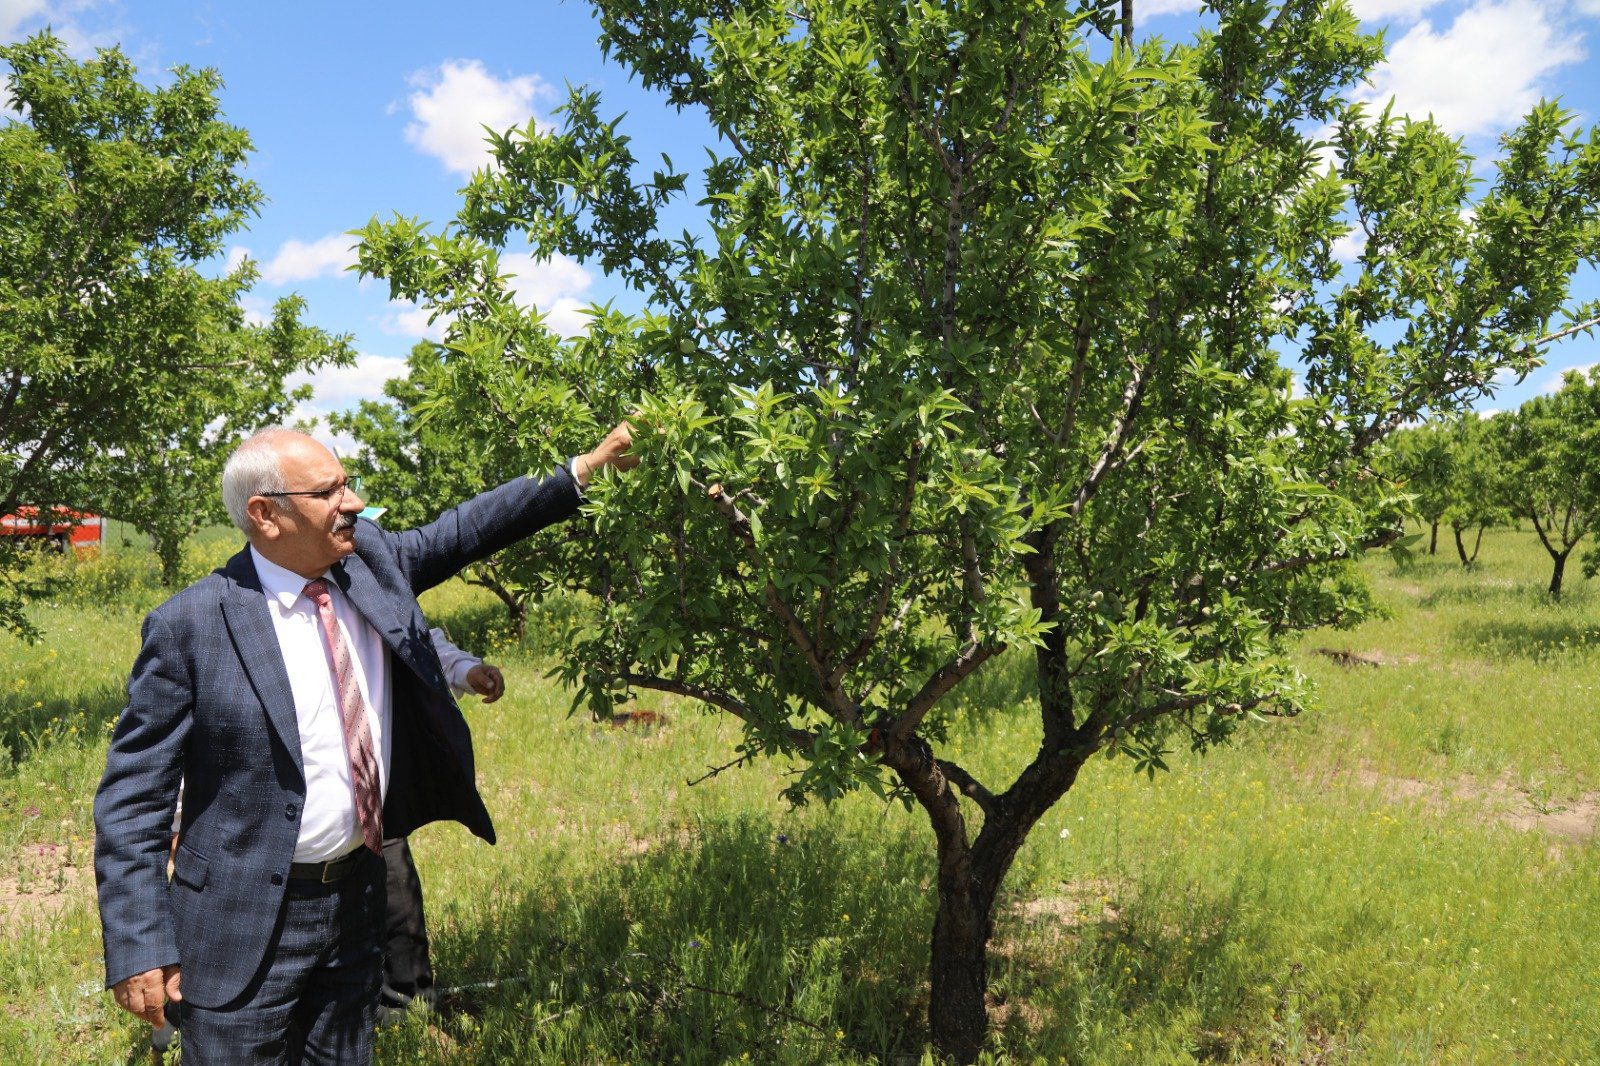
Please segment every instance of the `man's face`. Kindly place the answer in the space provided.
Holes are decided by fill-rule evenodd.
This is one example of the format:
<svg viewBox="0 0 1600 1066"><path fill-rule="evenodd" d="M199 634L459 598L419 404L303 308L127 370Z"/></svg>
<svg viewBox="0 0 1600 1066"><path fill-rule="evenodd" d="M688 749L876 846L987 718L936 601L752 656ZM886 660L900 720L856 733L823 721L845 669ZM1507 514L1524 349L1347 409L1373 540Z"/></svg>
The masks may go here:
<svg viewBox="0 0 1600 1066"><path fill-rule="evenodd" d="M308 578L318 575L354 550L354 529L356 516L366 504L346 483L344 468L328 449L309 437L299 436L287 439L278 446L278 457L285 484L285 492L272 499L254 496L248 505L258 535L251 538L259 550L274 562Z"/></svg>

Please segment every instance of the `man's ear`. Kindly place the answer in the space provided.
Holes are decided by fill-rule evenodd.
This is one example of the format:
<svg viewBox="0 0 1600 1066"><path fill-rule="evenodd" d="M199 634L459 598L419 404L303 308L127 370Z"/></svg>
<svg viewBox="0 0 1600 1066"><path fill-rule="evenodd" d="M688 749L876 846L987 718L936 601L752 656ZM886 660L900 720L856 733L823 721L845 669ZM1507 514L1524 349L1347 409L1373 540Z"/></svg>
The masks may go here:
<svg viewBox="0 0 1600 1066"><path fill-rule="evenodd" d="M267 539L276 539L281 533L279 510L270 499L260 496L254 496L247 501L246 512L258 533Z"/></svg>

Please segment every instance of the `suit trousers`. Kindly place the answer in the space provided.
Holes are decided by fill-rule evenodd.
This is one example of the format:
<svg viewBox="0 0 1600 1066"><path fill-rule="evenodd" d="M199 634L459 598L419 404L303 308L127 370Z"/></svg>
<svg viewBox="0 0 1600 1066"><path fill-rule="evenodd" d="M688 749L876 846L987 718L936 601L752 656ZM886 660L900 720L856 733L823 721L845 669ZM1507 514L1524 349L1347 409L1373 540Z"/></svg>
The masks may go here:
<svg viewBox="0 0 1600 1066"><path fill-rule="evenodd" d="M384 840L383 848L387 879L387 911L385 935L385 955L380 1003L383 1008L402 1010L417 1000L432 1008L437 1003L420 879L406 837Z"/></svg>
<svg viewBox="0 0 1600 1066"><path fill-rule="evenodd" d="M203 1009L184 1004L180 1045L184 1066L297 1066L302 1063L366 1066L372 1059L374 1026L382 961L385 906L385 865L377 856L363 850L360 865L338 881L326 883L291 878L263 966L238 999L219 1009Z"/></svg>

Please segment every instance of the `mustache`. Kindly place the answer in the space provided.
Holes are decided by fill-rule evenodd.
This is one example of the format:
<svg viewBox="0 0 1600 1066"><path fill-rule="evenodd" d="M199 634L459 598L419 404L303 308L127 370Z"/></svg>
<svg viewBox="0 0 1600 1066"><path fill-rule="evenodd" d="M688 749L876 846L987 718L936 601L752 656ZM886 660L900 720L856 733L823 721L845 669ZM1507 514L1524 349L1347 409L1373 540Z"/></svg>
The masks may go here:
<svg viewBox="0 0 1600 1066"><path fill-rule="evenodd" d="M356 515L346 512L341 512L334 527L334 531L340 531L353 528L356 523Z"/></svg>

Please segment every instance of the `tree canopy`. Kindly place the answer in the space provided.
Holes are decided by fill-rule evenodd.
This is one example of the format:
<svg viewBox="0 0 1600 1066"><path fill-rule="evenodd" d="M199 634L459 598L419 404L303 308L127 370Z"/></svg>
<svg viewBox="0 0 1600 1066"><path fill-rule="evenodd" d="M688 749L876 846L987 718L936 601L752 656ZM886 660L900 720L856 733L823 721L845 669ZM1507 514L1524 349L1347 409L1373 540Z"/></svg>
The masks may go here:
<svg viewBox="0 0 1600 1066"><path fill-rule="evenodd" d="M537 557L541 580L591 595L597 617L572 638L564 674L598 710L635 687L681 694L735 716L746 726L742 754L785 753L800 767L786 793L797 802L865 787L923 809L934 832L939 904L932 937L930 1027L937 1047L970 1062L984 1041L986 952L996 894L1026 835L1096 753L1121 754L1153 774L1175 746L1211 747L1255 715L1297 713L1310 692L1284 652L1295 631L1359 619L1368 603L1350 561L1398 538L1406 495L1374 463L1397 426L1466 408L1504 371L1526 372L1544 341L1592 316L1568 299L1572 270L1596 258L1600 152L1558 105L1541 104L1505 139L1497 168L1480 178L1459 142L1431 123L1353 104L1343 94L1382 58L1343 2L1218 0L1215 25L1185 44L1135 38L1133 7L1026 0L958 6L847 0L658 3L596 0L605 50L677 107L702 112L719 139L698 175L639 160L594 91L574 89L554 126L533 125L494 136L495 165L473 177L458 216L437 230L401 217L364 230L360 268L451 317L437 372L414 409L483 443L486 463L554 461L613 418L636 412L641 469L591 486L588 510L597 537L562 540ZM1003 781L984 781L944 752L950 692L1008 651L1033 658L1038 752ZM634 316L600 308L586 337L558 344L499 277L499 250L519 241L600 265L638 289L648 309ZM705 214L699 232L668 234L661 220L693 187ZM1331 247L1353 224L1367 237L1359 264L1339 264Z"/></svg>
<svg viewBox="0 0 1600 1066"><path fill-rule="evenodd" d="M301 326L298 301L280 302L271 327L247 327L237 302L256 276L248 262L217 276L224 239L241 228L262 202L259 188L244 176L250 136L220 116L217 73L178 66L164 87L145 87L122 52L107 48L86 62L72 58L58 39L47 33L1 48L9 105L23 116L0 127L0 334L6 359L0 384L0 514L24 505L43 507L96 505L106 481L125 488L154 473L144 460L177 444L201 445L215 425L281 404L285 377L294 371L349 356L343 341ZM2 545L9 561L0 561L0 624L26 631L13 554Z"/></svg>
<svg viewBox="0 0 1600 1066"><path fill-rule="evenodd" d="M1566 564L1574 548L1585 538L1600 510L1600 453L1595 450L1600 441L1600 377L1575 371L1565 374L1562 387L1556 393L1533 397L1514 412L1494 417L1495 442L1505 467L1503 474L1503 502L1515 516L1529 520L1553 563L1549 591L1554 598L1562 594Z"/></svg>

